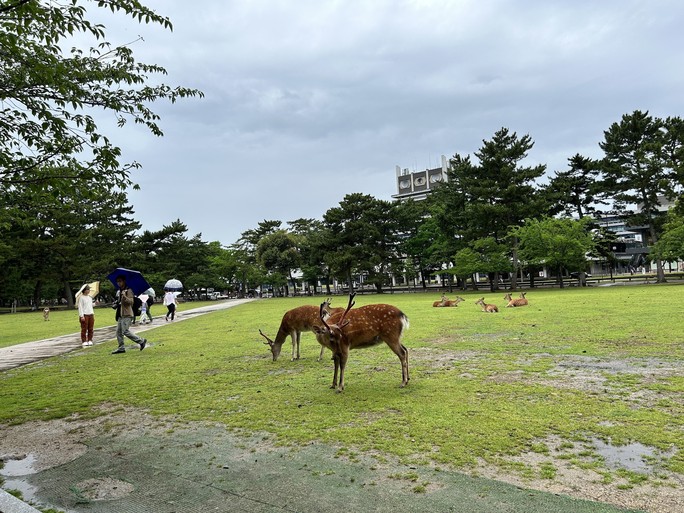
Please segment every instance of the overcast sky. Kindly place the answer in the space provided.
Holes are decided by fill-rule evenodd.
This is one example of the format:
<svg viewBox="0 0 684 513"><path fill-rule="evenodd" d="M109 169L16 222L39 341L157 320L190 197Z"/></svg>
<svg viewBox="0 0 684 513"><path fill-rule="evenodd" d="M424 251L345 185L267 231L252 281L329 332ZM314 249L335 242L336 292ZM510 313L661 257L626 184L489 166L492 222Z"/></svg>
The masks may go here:
<svg viewBox="0 0 684 513"><path fill-rule="evenodd" d="M603 132L623 115L640 109L659 117L684 116L684 2L677 0L526 1L484 0L439 1L341 0L242 0L143 0L144 4L172 19L173 33L122 18L106 21L110 42L121 43L144 37L132 47L139 61L162 65L169 73L164 83L201 89L206 97L154 105L166 136L160 139L135 126L112 130L113 140L123 148L125 157L143 164L132 176L142 189L129 195L143 229L157 230L178 218L189 226L188 235L229 245L262 220L319 219L349 193L362 192L387 201L396 193L395 165L415 171L439 166L440 155L472 154L502 126L536 141L526 163L548 165L547 173L567 168L567 159L576 153L599 158Z"/></svg>

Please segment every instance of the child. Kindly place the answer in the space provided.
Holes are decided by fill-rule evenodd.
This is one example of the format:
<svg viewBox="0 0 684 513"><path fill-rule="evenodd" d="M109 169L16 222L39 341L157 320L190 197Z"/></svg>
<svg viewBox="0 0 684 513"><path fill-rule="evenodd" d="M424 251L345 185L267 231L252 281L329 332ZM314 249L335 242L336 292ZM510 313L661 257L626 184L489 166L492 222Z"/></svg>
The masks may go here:
<svg viewBox="0 0 684 513"><path fill-rule="evenodd" d="M140 320L140 324L145 324L152 321L148 314L148 306L147 301L142 301L141 310Z"/></svg>

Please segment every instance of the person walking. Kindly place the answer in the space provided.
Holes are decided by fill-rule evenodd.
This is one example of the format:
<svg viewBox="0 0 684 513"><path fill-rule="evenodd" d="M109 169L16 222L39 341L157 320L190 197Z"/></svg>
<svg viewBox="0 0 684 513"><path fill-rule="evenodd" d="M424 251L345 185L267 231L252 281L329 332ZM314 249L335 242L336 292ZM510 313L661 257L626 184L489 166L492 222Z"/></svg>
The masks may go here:
<svg viewBox="0 0 684 513"><path fill-rule="evenodd" d="M166 322L168 321L170 316L172 322L175 317L175 313L177 302L177 296L175 292L171 291L167 291L164 297L163 304L167 306Z"/></svg>
<svg viewBox="0 0 684 513"><path fill-rule="evenodd" d="M148 315L148 309L147 302L145 299L143 302L141 297L141 307L140 324L144 325L145 324L151 321Z"/></svg>
<svg viewBox="0 0 684 513"><path fill-rule="evenodd" d="M93 346L94 313L92 297L90 295L90 286L85 284L78 299L78 311L81 328L81 339L83 347Z"/></svg>
<svg viewBox="0 0 684 513"><path fill-rule="evenodd" d="M149 294L147 301L146 300L147 310L147 316L149 320L151 324L153 320L151 313L151 307L154 303L154 296L150 295Z"/></svg>
<svg viewBox="0 0 684 513"><path fill-rule="evenodd" d="M147 346L147 339L138 336L129 330L134 318L133 312L134 292L126 286L126 277L120 274L116 279L117 286L119 287L117 303L117 310L116 314L117 326L116 333L118 348L111 354L120 354L125 353L124 336L128 338L139 345L141 351Z"/></svg>

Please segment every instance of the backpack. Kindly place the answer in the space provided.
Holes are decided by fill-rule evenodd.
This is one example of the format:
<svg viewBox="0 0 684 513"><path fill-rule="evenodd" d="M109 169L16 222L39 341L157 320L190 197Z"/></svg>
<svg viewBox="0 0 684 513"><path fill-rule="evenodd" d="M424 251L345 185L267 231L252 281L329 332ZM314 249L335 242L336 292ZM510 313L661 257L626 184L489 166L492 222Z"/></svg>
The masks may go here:
<svg viewBox="0 0 684 513"><path fill-rule="evenodd" d="M134 317L138 317L141 315L142 301L138 296L134 297L133 306L133 313Z"/></svg>
<svg viewBox="0 0 684 513"><path fill-rule="evenodd" d="M146 302L148 307L152 306L154 303L154 297L150 296L149 296Z"/></svg>

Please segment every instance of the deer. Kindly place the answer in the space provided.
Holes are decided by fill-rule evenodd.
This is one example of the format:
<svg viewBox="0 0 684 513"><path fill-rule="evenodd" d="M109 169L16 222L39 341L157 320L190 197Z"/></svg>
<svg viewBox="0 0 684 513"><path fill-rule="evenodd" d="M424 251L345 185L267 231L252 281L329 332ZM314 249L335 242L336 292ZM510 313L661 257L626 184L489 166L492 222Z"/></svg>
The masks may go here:
<svg viewBox="0 0 684 513"><path fill-rule="evenodd" d="M461 302L465 301L464 299L458 296L457 296L455 300L450 300L445 297L444 297L440 300L433 302L433 307L455 307Z"/></svg>
<svg viewBox="0 0 684 513"><path fill-rule="evenodd" d="M276 361L281 352L282 346L288 336L290 336L292 341L292 356L291 361L300 360L300 341L301 333L305 331L313 331L314 324L320 322L320 311L322 307L325 312L325 316L329 316L332 312L343 312L345 308L330 308L331 298L323 302L321 307L313 305L306 305L295 308L288 311L284 314L278 331L275 340L271 339L263 333L260 328L259 332L266 340L265 344L269 345L273 357L273 361ZM322 345L318 361L322 360L326 346Z"/></svg>
<svg viewBox="0 0 684 513"><path fill-rule="evenodd" d="M488 304L484 302L484 296L474 303L481 306L483 312L492 313L496 313L499 311L497 306L493 304Z"/></svg>
<svg viewBox="0 0 684 513"><path fill-rule="evenodd" d="M528 305L528 301L526 298L526 293L521 293L519 298L513 300L510 293L506 294L504 298L508 303L505 307L517 307L524 306Z"/></svg>
<svg viewBox="0 0 684 513"><path fill-rule="evenodd" d="M401 337L405 329L409 328L409 319L404 313L394 306L386 304L371 304L353 310L355 293L350 295L348 307L341 313L333 313L326 319L323 303L320 308L320 324L314 325L314 332L319 343L329 348L333 353L334 367L334 374L331 388L340 394L344 389L344 372L350 350L366 348L385 342L398 357L401 363L402 371L402 377L401 388L405 387L409 382L408 350L401 342Z"/></svg>
<svg viewBox="0 0 684 513"><path fill-rule="evenodd" d="M459 303L465 301L462 297L458 296L453 300L446 300L444 305L442 306L447 307L454 307L458 306Z"/></svg>

